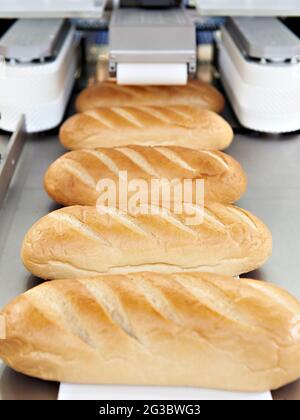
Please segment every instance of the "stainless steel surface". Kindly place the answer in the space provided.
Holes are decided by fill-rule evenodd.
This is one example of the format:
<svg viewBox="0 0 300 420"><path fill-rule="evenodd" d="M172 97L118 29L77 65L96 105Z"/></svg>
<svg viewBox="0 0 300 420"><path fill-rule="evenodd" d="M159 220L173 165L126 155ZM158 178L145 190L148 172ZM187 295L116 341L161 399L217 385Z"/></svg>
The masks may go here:
<svg viewBox="0 0 300 420"><path fill-rule="evenodd" d="M247 192L239 204L254 213L265 221L273 235L274 246L272 256L262 268L250 274L251 278L262 279L274 283L288 290L300 300L300 289L299 274L300 262L299 258L300 246L300 225L299 221L300 207L300 135L290 135L285 137L251 136L240 135L236 137L234 145L229 149L229 153L238 159L245 169L249 179L249 184Z"/></svg>
<svg viewBox="0 0 300 420"><path fill-rule="evenodd" d="M201 14L215 16L252 16L300 16L299 0L249 0L245 1L237 0L195 0L198 10Z"/></svg>
<svg viewBox="0 0 300 420"><path fill-rule="evenodd" d="M271 229L274 239L274 251L272 256L262 269L249 274L252 277L276 283L300 298L300 283L299 279L300 225L299 221L300 207L300 134L278 137L267 137L238 134L228 152L240 161L248 175L249 180L248 191L239 204L262 218ZM43 175L50 163L64 152L55 134L40 136L31 136L27 140L4 206L0 211L0 308L17 295L38 283L23 267L20 259L19 252L23 237L30 226L42 216L58 207L47 196L43 189ZM28 378L14 372L0 364L0 399L38 399L42 398L55 399L57 394L57 385ZM273 394L276 399L300 399L300 381Z"/></svg>
<svg viewBox="0 0 300 420"><path fill-rule="evenodd" d="M300 57L300 39L286 26L277 18L269 17L236 17L227 20L226 27L228 31L245 56L252 58L265 59L278 62L284 62L293 58Z"/></svg>
<svg viewBox="0 0 300 420"><path fill-rule="evenodd" d="M21 116L15 132L11 137L8 143L6 149L5 147L1 153L0 172L0 208L1 208L7 192L10 183L12 178L22 150L24 145L25 139L25 120L24 116Z"/></svg>
<svg viewBox="0 0 300 420"><path fill-rule="evenodd" d="M63 33L66 33L67 25L63 19L19 19L13 24L0 40L0 54L10 60L16 60L22 62L30 62L34 60L38 60L53 57L57 55L60 46L62 42L61 40Z"/></svg>
<svg viewBox="0 0 300 420"><path fill-rule="evenodd" d="M37 284L36 280L24 269L20 260L20 248L25 231L39 218L56 207L43 190L43 175L50 162L56 159L64 151L58 142L56 135L28 137L13 179L5 202L0 211L0 308L20 293ZM57 394L57 385L31 379L16 373L3 365L0 360L0 399L55 399ZM3 144L6 139L1 135Z"/></svg>
<svg viewBox="0 0 300 420"><path fill-rule="evenodd" d="M106 4L106 0L25 0L0 0L0 18L44 18L52 18L61 17L66 18L71 17L98 18L102 16Z"/></svg>
<svg viewBox="0 0 300 420"><path fill-rule="evenodd" d="M195 26L188 13L183 9L159 10L127 9L118 9L113 12L110 28L109 44L110 52L109 58L111 71L115 71L117 63L182 63L189 64L191 70L196 68L196 43Z"/></svg>

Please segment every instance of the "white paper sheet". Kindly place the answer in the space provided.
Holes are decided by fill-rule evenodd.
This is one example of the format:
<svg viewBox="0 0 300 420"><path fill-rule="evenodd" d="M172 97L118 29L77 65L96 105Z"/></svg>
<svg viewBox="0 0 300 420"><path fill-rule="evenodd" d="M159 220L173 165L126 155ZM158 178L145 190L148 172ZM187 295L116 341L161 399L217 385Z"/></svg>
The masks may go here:
<svg viewBox="0 0 300 420"><path fill-rule="evenodd" d="M144 400L272 400L271 392L259 393L245 393L218 391L197 388L179 387L158 387L138 386L94 385L61 384L60 387L58 399L61 400Z"/></svg>
<svg viewBox="0 0 300 420"><path fill-rule="evenodd" d="M184 85L188 82L187 69L187 65L179 63L119 63L117 70L117 83L123 85Z"/></svg>

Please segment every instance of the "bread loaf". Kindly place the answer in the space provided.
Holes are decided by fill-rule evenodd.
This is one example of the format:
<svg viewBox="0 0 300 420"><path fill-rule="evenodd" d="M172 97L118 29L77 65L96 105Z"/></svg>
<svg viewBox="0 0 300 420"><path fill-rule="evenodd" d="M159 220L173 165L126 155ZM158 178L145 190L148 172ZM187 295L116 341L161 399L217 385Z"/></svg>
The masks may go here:
<svg viewBox="0 0 300 420"><path fill-rule="evenodd" d="M191 273L163 274L146 272L127 275L112 275L92 279L66 280L45 283L18 297L0 313L5 330L0 337L0 357L12 368L23 373L43 379L69 383L112 384L163 385L195 386L240 391L264 391L280 387L300 377L300 305L298 301L276 286L252 280L236 280L214 274Z"/></svg>
<svg viewBox="0 0 300 420"><path fill-rule="evenodd" d="M205 208L203 224L196 225L187 224L185 214L178 215L171 212L156 214L140 214L133 216L123 214L112 208L106 208L107 214L99 213L95 207L85 207L81 206L67 207L51 213L40 220L30 229L25 238L22 249L22 258L25 266L33 274L44 279L80 278L88 276L94 276L104 273L121 273L152 270L163 271L196 271L215 272L235 276L258 268L265 262L271 252L271 234L264 224L257 218L249 213L235 206L212 203Z"/></svg>
<svg viewBox="0 0 300 420"><path fill-rule="evenodd" d="M233 132L229 124L220 116L210 111L188 106L176 107L124 107L100 108L73 115L63 124L60 130L60 140L67 149L75 149L126 146L132 144L146 146L165 146L170 145L186 147L193 149L214 149L221 150L226 148L231 144L233 137Z"/></svg>
<svg viewBox="0 0 300 420"><path fill-rule="evenodd" d="M224 99L220 92L211 85L200 81L192 81L184 86L121 86L111 82L99 83L82 91L77 100L76 104L77 110L81 112L99 107L130 106L134 106L138 105L145 106L164 106L189 105L218 112L222 111L224 107Z"/></svg>
<svg viewBox="0 0 300 420"><path fill-rule="evenodd" d="M118 185L120 171L127 171L128 182L134 179L142 179L147 181L149 192L151 187L151 180L155 178L171 180L176 179L183 183L185 179L204 179L205 196L206 200L232 203L240 199L246 188L246 175L238 162L228 155L215 151L192 151L186 148L174 147L157 147L129 146L125 148L114 148L90 150L79 150L70 152L61 157L50 166L45 176L45 188L49 195L57 202L64 205L95 205L99 196L97 189L100 180L111 179ZM154 204L162 204L161 201ZM195 196L192 201L195 203Z"/></svg>

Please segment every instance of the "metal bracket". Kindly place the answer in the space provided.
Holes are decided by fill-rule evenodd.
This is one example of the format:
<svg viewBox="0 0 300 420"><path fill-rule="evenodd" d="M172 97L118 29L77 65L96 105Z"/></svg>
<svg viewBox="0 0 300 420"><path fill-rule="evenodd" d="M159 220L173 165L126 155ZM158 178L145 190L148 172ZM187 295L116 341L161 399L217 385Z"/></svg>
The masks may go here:
<svg viewBox="0 0 300 420"><path fill-rule="evenodd" d="M16 130L11 137L8 143L7 148L7 152L2 168L0 165L0 209L3 204L10 184L13 176L20 156L24 145L26 132L25 127L25 117L22 115L18 124Z"/></svg>
<svg viewBox="0 0 300 420"><path fill-rule="evenodd" d="M122 63L182 63L190 65L190 69L196 68L196 31L194 23L184 9L152 10L148 10L127 8L114 10L110 24L110 45L109 66L111 73L116 70L117 64Z"/></svg>

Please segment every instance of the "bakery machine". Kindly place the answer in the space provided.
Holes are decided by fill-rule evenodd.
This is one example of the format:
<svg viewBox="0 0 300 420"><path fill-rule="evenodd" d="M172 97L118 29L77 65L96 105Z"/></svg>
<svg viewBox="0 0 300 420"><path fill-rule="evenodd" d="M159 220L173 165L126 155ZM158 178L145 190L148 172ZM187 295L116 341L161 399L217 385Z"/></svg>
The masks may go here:
<svg viewBox="0 0 300 420"><path fill-rule="evenodd" d="M279 19L270 17L237 17L228 19L226 23L222 28L222 35L219 45L219 65L222 83L233 108L240 122L244 127L261 132L274 133L283 133L292 132L300 129L300 38L295 34Z"/></svg>
<svg viewBox="0 0 300 420"><path fill-rule="evenodd" d="M74 84L77 68L76 50L78 42L74 26L64 19L21 19L16 21L2 37L0 43L0 53L2 57L2 73L0 77L0 87L1 97L0 101L1 113L1 128L8 131L14 131L18 123L20 115L24 114L26 119L26 131L31 132L39 132L55 127L61 122Z"/></svg>
<svg viewBox="0 0 300 420"><path fill-rule="evenodd" d="M244 2L195 0L196 12L189 3L178 0L121 0L106 4L105 0L85 1L31 1L25 2L0 0L0 17L19 18L0 38L0 103L1 111L0 128L9 131L14 131L23 113L27 132L40 132L58 126L61 121L72 90L77 71L78 35L92 29L97 32L106 25L109 39L107 67L108 74L120 84L171 84L175 85L186 84L190 78L194 78L197 70L197 43L206 42L201 35L201 28L206 30L212 41L217 40L219 54L218 67L224 89L241 125L256 131L277 133L292 132L300 129L300 110L298 105L300 100L300 37L292 32L279 17L300 15L300 8L296 1L266 1L255 0ZM221 28L221 36L214 37L216 30ZM212 15L215 19L209 21L206 15ZM229 17L225 20L216 20L221 16ZM103 22L105 6L108 11Z"/></svg>
<svg viewBox="0 0 300 420"><path fill-rule="evenodd" d="M196 39L195 26L186 9L178 7L164 10L129 8L119 8L113 11L109 29L110 42L109 47L109 73L115 77L118 84L175 85L186 84L189 77L194 77L196 70Z"/></svg>
<svg viewBox="0 0 300 420"><path fill-rule="evenodd" d="M289 28L286 18L292 16L300 20L300 0L196 0L192 2L172 0L115 0L109 3L104 0L0 0L0 16L6 27L0 35L0 129L0 200L0 307L32 285L37 281L26 273L19 259L19 247L25 233L36 220L55 208L42 189L42 181L46 168L64 151L57 140L57 130L45 131L57 127L67 112L73 112L72 92L81 66L84 70L88 63L79 60L79 40L88 38L93 34L109 33L105 64L108 76L121 84L182 84L197 75L197 56L199 43L214 45L217 82L228 98L226 114L232 122L231 106L240 125L248 129L238 134L229 152L241 162L249 176L249 192L241 205L252 210L254 201L256 213L263 218L274 232L274 256L261 272L252 273L253 278L263 278L283 286L300 299L298 276L299 222L300 137L295 131L300 129L300 66L299 33ZM57 385L24 377L3 366L0 361L0 399L17 398L57 398L58 389ZM294 384L273 394L274 398L300 399L299 384ZM277 134L257 135L254 131ZM65 394L72 388L64 388ZM290 133L283 136L277 133Z"/></svg>

